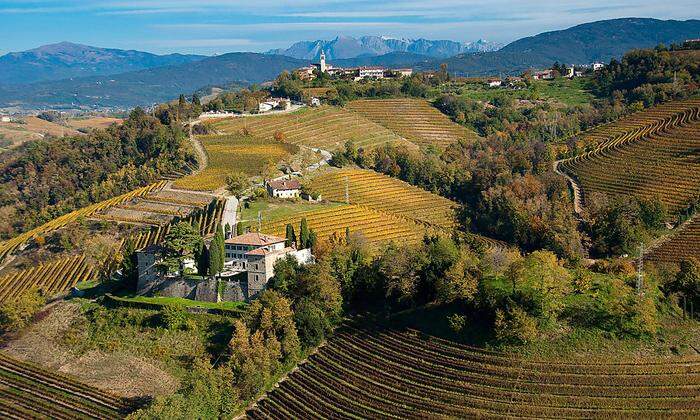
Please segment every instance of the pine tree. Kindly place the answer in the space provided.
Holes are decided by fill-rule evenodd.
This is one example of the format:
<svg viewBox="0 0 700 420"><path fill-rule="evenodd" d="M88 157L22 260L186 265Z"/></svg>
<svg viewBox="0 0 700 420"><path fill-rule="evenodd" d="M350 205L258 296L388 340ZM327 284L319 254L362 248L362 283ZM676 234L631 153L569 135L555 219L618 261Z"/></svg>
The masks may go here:
<svg viewBox="0 0 700 420"><path fill-rule="evenodd" d="M299 249L304 249L309 247L309 240L310 234L307 221L306 218L302 218L300 228L300 234Z"/></svg>
<svg viewBox="0 0 700 420"><path fill-rule="evenodd" d="M199 97L195 92L192 96L192 105L197 106L201 106L201 101Z"/></svg>
<svg viewBox="0 0 700 420"><path fill-rule="evenodd" d="M287 224L286 227L286 237L285 246L287 247L296 246L296 237L293 226L291 224Z"/></svg>

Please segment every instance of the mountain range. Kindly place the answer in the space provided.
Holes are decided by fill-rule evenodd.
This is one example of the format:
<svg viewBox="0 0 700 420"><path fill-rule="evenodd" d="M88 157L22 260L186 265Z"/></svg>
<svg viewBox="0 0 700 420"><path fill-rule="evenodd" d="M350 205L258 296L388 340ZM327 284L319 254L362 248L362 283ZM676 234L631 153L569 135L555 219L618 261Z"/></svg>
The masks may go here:
<svg viewBox="0 0 700 420"><path fill-rule="evenodd" d="M0 56L0 84L22 84L79 77L109 75L150 68L188 63L202 59L205 56L180 54L158 55L140 51L100 48L66 42L61 42L21 52L13 52Z"/></svg>
<svg viewBox="0 0 700 420"><path fill-rule="evenodd" d="M22 53L11 53L12 59L0 56L0 107L36 108L41 107L131 107L165 101L210 86L238 85L243 86L272 80L282 71L308 65L314 58L296 58L280 54L232 53L211 57L177 55L161 56L133 51L112 50L62 43ZM660 43L668 44L698 37L700 33L700 20L680 21L632 18L587 23L563 30L548 32L518 40L496 51L461 53L444 59L409 51L392 51L378 56L358 50L342 53L348 55L361 54L350 58L329 58L332 64L339 66L380 65L391 67L412 67L417 70L433 70L446 63L451 74L474 76L517 74L532 68L546 68L556 61L568 64L582 64L619 58L630 49L654 47ZM418 49L423 52L447 50L434 44L431 48ZM38 72L31 73L35 62ZM56 77L65 77L60 80L49 80ZM336 53L330 48L328 55ZM125 68L132 71L119 72ZM443 45L452 45L446 40Z"/></svg>
<svg viewBox="0 0 700 420"><path fill-rule="evenodd" d="M325 52L326 60L339 59L348 59L362 57L383 55L394 52L405 52L437 58L444 58L464 53L495 51L503 45L497 43L481 40L473 42L463 43L447 40L405 39L399 39L387 37L371 36L365 36L358 38L346 36L339 36L332 40L300 41L285 49L276 49L268 51L267 54L283 55L301 59L315 60L319 58L321 51Z"/></svg>

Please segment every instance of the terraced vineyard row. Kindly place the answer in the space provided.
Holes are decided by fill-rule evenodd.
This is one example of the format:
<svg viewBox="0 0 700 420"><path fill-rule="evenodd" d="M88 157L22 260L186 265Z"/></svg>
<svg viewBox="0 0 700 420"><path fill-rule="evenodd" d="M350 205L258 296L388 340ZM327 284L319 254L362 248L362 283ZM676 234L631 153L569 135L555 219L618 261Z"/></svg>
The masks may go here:
<svg viewBox="0 0 700 420"><path fill-rule="evenodd" d="M17 236L0 244L0 261L19 247L34 238L45 235L70 223L82 217L89 217L100 211L110 207L130 200L136 197L144 196L164 187L166 183L164 180L145 187L137 189L125 194L92 205L72 212L59 217L45 224Z"/></svg>
<svg viewBox="0 0 700 420"><path fill-rule="evenodd" d="M344 109L326 106L315 109L306 109L298 113L250 118L235 118L223 120L214 125L217 130L232 134L238 133L245 129L251 134L256 137L269 140L274 138L275 133L281 133L284 142L332 151L342 149L347 141L352 141L358 147L372 148L386 143L399 142L405 142L400 136L384 127L369 120L361 115Z"/></svg>
<svg viewBox="0 0 700 420"><path fill-rule="evenodd" d="M671 262L677 263L694 258L700 261L700 216L696 215L693 219L688 221L684 226L653 248L648 251L645 258L652 261Z"/></svg>
<svg viewBox="0 0 700 420"><path fill-rule="evenodd" d="M434 338L425 338L412 331L383 330L374 332L349 328L340 332L247 412L248 418L464 418L487 417L586 418L594 417L607 418L633 417L642 418L673 417L690 418L700 416L700 358L665 362L632 363L528 361L495 352L481 350Z"/></svg>
<svg viewBox="0 0 700 420"><path fill-rule="evenodd" d="M454 122L448 117L431 105L428 101L416 99L388 99L386 100L359 100L348 103L347 107L374 122L384 126L419 146L432 146L445 147L463 138L476 138L477 134Z"/></svg>
<svg viewBox="0 0 700 420"><path fill-rule="evenodd" d="M368 207L356 205L346 205L325 209L299 213L286 218L263 223L262 232L284 237L286 225L291 224L298 228L302 218L306 218L310 229L314 230L319 238L327 238L335 233L345 235L346 226L350 228L351 233L361 233L368 243L384 243L390 241L395 241L403 243L415 243L421 240L429 229L425 226L407 219L394 216L390 214L377 211Z"/></svg>
<svg viewBox="0 0 700 420"><path fill-rule="evenodd" d="M675 116L656 131L641 137L632 137L614 144L611 143L592 152L561 162L560 168L577 180L583 191L584 196L596 191L614 195L632 195L648 198L657 197L666 204L671 212L684 209L687 204L700 195L700 108L696 108L693 113L682 113Z"/></svg>
<svg viewBox="0 0 700 420"><path fill-rule="evenodd" d="M338 202L345 202L346 185L350 204L364 205L378 211L397 215L409 219L443 228L452 228L455 223L455 216L454 212L457 205L449 200L416 187L397 179L373 171L356 169L343 169L326 173L315 178L311 184L312 189L322 194L323 199Z"/></svg>
<svg viewBox="0 0 700 420"><path fill-rule="evenodd" d="M9 419L32 419L36 418L69 419L119 419L125 417L134 407L126 401L108 393L79 382L74 379L56 372L52 372L32 364L16 360L0 352L0 416Z"/></svg>
<svg viewBox="0 0 700 420"><path fill-rule="evenodd" d="M24 291L34 287L40 289L47 297L70 289L81 282L97 280L98 276L93 266L81 255L76 255L57 259L28 269L14 271L0 277L0 302L6 300L14 298ZM194 212L187 217L173 220L182 220L189 223L197 228L203 236L214 234L222 216L226 200L221 199L212 202L209 206ZM136 233L131 236L135 249L140 249L151 244L160 243L170 230L173 222ZM118 269L118 260L113 259L108 271L113 272ZM125 245L123 240L119 247Z"/></svg>
<svg viewBox="0 0 700 420"><path fill-rule="evenodd" d="M0 301L11 299L28 289L36 286L40 288L46 296L67 290L76 285L77 283L94 279L95 275L93 268L81 254L62 258L46 263L42 263L29 269L13 272L0 277Z"/></svg>
<svg viewBox="0 0 700 420"><path fill-rule="evenodd" d="M596 146L594 150L607 147L611 145L623 143L627 140L633 140L658 131L677 117L697 115L700 109L700 100L696 99L669 102L647 110L641 111L613 122L596 127L588 131L578 135L582 147Z"/></svg>

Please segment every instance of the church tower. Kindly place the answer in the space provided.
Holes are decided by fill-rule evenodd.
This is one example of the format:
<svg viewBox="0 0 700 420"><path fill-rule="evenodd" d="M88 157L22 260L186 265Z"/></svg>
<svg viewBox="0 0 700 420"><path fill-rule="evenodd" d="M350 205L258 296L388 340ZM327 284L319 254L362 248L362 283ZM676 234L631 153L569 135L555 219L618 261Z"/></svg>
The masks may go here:
<svg viewBox="0 0 700 420"><path fill-rule="evenodd" d="M325 54L323 50L322 49L320 56L320 69L321 73L325 73L327 71Z"/></svg>

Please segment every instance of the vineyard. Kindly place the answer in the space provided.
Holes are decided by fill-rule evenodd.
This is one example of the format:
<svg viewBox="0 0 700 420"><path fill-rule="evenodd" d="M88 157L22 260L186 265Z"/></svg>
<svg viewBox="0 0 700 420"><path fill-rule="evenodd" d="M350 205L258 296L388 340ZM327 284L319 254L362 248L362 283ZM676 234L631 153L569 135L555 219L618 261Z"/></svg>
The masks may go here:
<svg viewBox="0 0 700 420"><path fill-rule="evenodd" d="M0 261L25 243L39 236L45 235L51 232L79 219L92 216L110 207L129 201L136 197L141 197L147 195L164 187L166 183L164 180L145 187L137 189L125 194L80 209L66 214L38 227L17 236L0 244Z"/></svg>
<svg viewBox="0 0 700 420"><path fill-rule="evenodd" d="M638 139L646 135L657 132L665 127L671 121L683 116L687 117L692 114L697 115L700 108L700 100L696 99L680 101L666 103L653 108L638 112L607 124L600 125L577 136L579 147L589 147L593 146L597 149L618 144L623 144L627 141Z"/></svg>
<svg viewBox="0 0 700 420"><path fill-rule="evenodd" d="M53 260L28 269L13 271L0 277L0 302L5 300L12 299L24 291L33 288L37 288L42 291L44 295L51 296L70 289L79 283L99 279L94 266L81 255L74 255ZM173 223L182 220L197 228L203 236L213 235L222 216L226 200L221 199L213 201L205 207L196 209L184 218L175 218L169 223L162 226L155 226L150 229L136 233L130 236L136 250L155 243L160 243L170 230ZM120 255L115 255L108 265L108 271L112 272L117 269ZM122 240L119 246L120 249L126 241Z"/></svg>
<svg viewBox="0 0 700 420"><path fill-rule="evenodd" d="M621 194L649 198L656 197L667 205L671 212L682 210L694 199L700 196L700 114L700 100L696 108L683 108L684 102L678 108L683 110L670 117L655 120L642 128L634 128L627 125L622 126L632 130L605 141L595 150L560 163L560 168L575 178L583 190L584 196L593 192L601 192L614 195ZM616 133L622 129L611 125L607 130ZM652 110L649 119L656 117L661 111ZM671 109L673 105L666 105L664 109Z"/></svg>
<svg viewBox="0 0 700 420"><path fill-rule="evenodd" d="M342 330L247 412L249 418L464 418L487 417L578 418L614 418L627 417L650 418L668 417L697 418L700 414L700 357L691 360L614 363L602 361L530 361L491 351L466 346L435 338L426 338L411 330L366 331L347 328Z"/></svg>
<svg viewBox="0 0 700 420"><path fill-rule="evenodd" d="M312 189L321 194L324 199L337 202L345 202L345 193L347 188L349 203L366 206L378 211L397 215L401 217L440 227L450 228L454 226L454 210L457 205L449 200L421 189L399 180L373 171L354 169L344 169L327 173L315 178L311 184Z"/></svg>
<svg viewBox="0 0 700 420"><path fill-rule="evenodd" d="M74 379L56 372L51 372L32 364L16 360L0 352L0 416L7 419L32 419L36 418L69 419L121 419L135 408L121 398L79 382Z"/></svg>
<svg viewBox="0 0 700 420"><path fill-rule="evenodd" d="M285 218L263 223L262 232L284 237L286 225L291 223L297 230L302 218L306 218L310 229L314 230L319 238L324 239L336 233L344 236L347 227L353 233L361 233L368 243L374 244L394 241L405 243L415 243L421 240L428 230L424 225L402 218L374 210L365 206L353 205L344 205L327 209L302 212Z"/></svg>
<svg viewBox="0 0 700 420"><path fill-rule="evenodd" d="M371 148L387 143L400 142L404 141L400 136L384 127L356 113L343 109L324 106L316 109L306 109L297 113L249 118L237 118L222 120L214 125L217 130L233 134L246 130L251 134L256 137L268 140L274 139L276 133L281 136L283 142L317 148L331 151L343 148L346 142L351 141L358 147Z"/></svg>
<svg viewBox="0 0 700 420"><path fill-rule="evenodd" d="M697 215L681 227L673 234L665 238L658 244L648 251L645 258L652 261L673 262L677 263L694 258L700 260L700 216Z"/></svg>
<svg viewBox="0 0 700 420"><path fill-rule="evenodd" d="M425 100L411 99L390 99L388 100L357 100L349 103L348 108L376 123L384 126L419 146L432 146L445 147L461 139L468 138L472 139L476 138L477 134L455 123Z"/></svg>
<svg viewBox="0 0 700 420"><path fill-rule="evenodd" d="M298 151L298 147L275 140L270 136L262 136L258 138L236 134L221 136L200 136L201 141L208 156L208 165L202 172L186 176L174 183L174 187L198 191L212 191L226 185L226 177L235 171L240 171L250 176L257 176L262 174L267 164L275 165L282 160Z"/></svg>

